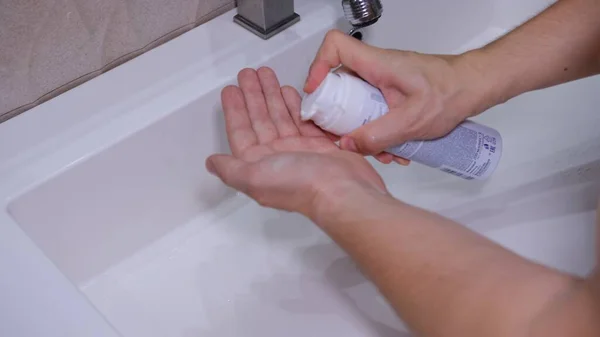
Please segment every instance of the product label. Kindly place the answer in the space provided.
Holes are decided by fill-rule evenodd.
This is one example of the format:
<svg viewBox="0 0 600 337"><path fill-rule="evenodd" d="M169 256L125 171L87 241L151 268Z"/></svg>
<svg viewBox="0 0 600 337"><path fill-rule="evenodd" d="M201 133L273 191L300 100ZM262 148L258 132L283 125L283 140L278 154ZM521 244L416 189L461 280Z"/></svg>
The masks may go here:
<svg viewBox="0 0 600 337"><path fill-rule="evenodd" d="M469 127L468 123L459 126L446 136L435 140L414 142L409 142L393 148L389 150L390 153L431 167L438 168L445 172L470 180L476 178L481 177L487 172L491 165L493 160L498 160L499 156L496 152L498 139L493 135L487 134L481 131Z"/></svg>
<svg viewBox="0 0 600 337"><path fill-rule="evenodd" d="M494 130L479 124L468 121L461 124L446 136L434 140L409 142L391 148L386 151L400 157L406 158L425 165L436 168L465 179L482 179L487 177L495 167L500 157L501 141L498 133ZM355 129L358 122L364 125L385 115L389 110L384 96L380 90L370 85L362 83L354 94L361 96L353 101L348 118L352 121L352 129Z"/></svg>
<svg viewBox="0 0 600 337"><path fill-rule="evenodd" d="M467 180L472 180L475 178L463 172L456 171L448 167L444 166L443 166L439 169L442 170L442 171L456 176Z"/></svg>

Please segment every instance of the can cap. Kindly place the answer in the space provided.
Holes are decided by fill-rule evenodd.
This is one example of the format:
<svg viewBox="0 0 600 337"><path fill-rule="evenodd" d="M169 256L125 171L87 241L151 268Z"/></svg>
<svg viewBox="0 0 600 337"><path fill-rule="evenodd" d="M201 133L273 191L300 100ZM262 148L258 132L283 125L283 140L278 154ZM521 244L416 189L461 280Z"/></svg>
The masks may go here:
<svg viewBox="0 0 600 337"><path fill-rule="evenodd" d="M381 102L373 102L371 95L371 91L379 90L362 80L343 72L337 73L329 73L318 88L312 93L304 96L301 106L301 120L311 120L322 129L337 135L344 135L351 132L365 123L374 112L381 110Z"/></svg>
<svg viewBox="0 0 600 337"><path fill-rule="evenodd" d="M343 109L340 94L341 86L343 85L341 77L337 74L333 73L329 73L318 88L313 93L305 95L302 101L301 108L301 119L305 121L309 120L313 120L314 123L324 129L339 117L343 113Z"/></svg>

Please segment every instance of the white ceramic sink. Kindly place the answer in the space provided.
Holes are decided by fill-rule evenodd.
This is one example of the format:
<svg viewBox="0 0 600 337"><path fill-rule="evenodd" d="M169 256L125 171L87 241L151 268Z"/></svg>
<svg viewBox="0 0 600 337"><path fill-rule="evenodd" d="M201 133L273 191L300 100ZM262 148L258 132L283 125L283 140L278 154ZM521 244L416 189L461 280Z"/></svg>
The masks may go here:
<svg viewBox="0 0 600 337"><path fill-rule="evenodd" d="M333 27L346 28L338 1L297 0L296 7L303 21L266 42L232 24L233 11L0 126L0 201L5 206L0 213L0 336L120 336L124 337L267 336L401 336L406 333L401 322L347 256L310 222L300 216L264 209L223 186L203 169L207 155L228 150L219 100L220 88L234 81L239 68L267 65L275 69L282 83L300 88L315 52L326 31ZM504 137L504 156L492 180L482 183L462 180L416 164L408 168L376 165L394 194L403 200L448 215L522 255L563 270L585 275L593 264L593 223L600 182L600 137L597 133L600 79L591 79L524 95L477 118L480 122L498 129ZM416 50L422 52L453 53L472 48L494 39L542 8L547 1L415 0L387 0L383 20L365 32L365 41L380 46Z"/></svg>

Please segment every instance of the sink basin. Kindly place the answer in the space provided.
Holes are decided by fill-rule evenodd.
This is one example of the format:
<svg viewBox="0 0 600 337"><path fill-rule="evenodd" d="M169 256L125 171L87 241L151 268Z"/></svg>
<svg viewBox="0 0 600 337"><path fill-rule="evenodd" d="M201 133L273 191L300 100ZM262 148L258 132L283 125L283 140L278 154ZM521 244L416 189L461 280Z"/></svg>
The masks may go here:
<svg viewBox="0 0 600 337"><path fill-rule="evenodd" d="M228 151L219 99L220 88L234 82L238 69L266 65L276 70L282 83L301 88L309 65L326 31L334 27L346 29L338 1L296 0L302 22L265 42L232 23L233 11L0 126L0 192L4 208L0 213L0 275L0 332L1 336L220 336L409 336L406 327L343 251L304 217L263 208L221 184L204 170L204 160L209 154ZM589 79L523 95L475 119L500 131L504 138L504 156L494 176L487 182L464 181L418 164L407 168L375 164L394 195L405 201L444 214L524 256L559 269L583 275L594 265L593 223L600 185L600 138L597 134L600 78ZM364 41L379 46L439 53L457 53L483 44L500 36L542 8L548 1L401 1L384 1L386 13L380 23L364 31ZM551 121L552 128L539 128L539 120Z"/></svg>

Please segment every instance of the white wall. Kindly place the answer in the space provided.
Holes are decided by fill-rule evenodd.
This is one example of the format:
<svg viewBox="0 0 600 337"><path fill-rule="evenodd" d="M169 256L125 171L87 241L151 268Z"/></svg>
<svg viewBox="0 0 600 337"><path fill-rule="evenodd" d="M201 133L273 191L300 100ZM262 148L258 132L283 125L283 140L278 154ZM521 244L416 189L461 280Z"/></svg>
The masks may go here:
<svg viewBox="0 0 600 337"><path fill-rule="evenodd" d="M523 22L535 15L534 13L538 13L556 1L554 0L501 0L494 3L495 8L494 13L493 25L510 30L515 27L515 20Z"/></svg>

